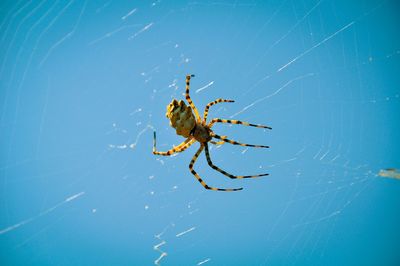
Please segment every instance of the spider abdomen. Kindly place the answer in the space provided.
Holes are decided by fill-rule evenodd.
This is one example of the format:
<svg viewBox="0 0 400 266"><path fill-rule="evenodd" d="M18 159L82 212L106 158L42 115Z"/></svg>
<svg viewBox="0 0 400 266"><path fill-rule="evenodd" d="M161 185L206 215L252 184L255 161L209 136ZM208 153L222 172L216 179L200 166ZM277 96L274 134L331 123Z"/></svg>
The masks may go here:
<svg viewBox="0 0 400 266"><path fill-rule="evenodd" d="M170 125L175 129L177 134L182 136L186 138L189 137L191 132L196 125L196 121L190 106L186 106L186 105L181 99L179 102L174 98L173 101L167 106L167 110L166 115L170 120Z"/></svg>

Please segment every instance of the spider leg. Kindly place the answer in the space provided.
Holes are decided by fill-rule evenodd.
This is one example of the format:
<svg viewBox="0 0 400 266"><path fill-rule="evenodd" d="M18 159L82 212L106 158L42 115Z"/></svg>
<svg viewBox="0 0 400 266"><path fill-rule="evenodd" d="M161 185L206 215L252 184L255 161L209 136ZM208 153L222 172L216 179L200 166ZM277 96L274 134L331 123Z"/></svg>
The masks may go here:
<svg viewBox="0 0 400 266"><path fill-rule="evenodd" d="M194 77L193 73L192 75L187 75L186 78L186 99L190 106L193 110L195 114L196 119L200 122L201 120L199 113L196 107L192 101L189 94L190 85L190 81L191 77Z"/></svg>
<svg viewBox="0 0 400 266"><path fill-rule="evenodd" d="M213 105L218 104L216 103L227 102L234 102L234 100L230 100L224 99L219 98L214 101L207 104L205 108L203 117L203 121L206 122L208 114L209 108Z"/></svg>
<svg viewBox="0 0 400 266"><path fill-rule="evenodd" d="M215 145L222 145L226 143L223 141L217 141L219 142L213 141L212 140L210 141L209 142ZM221 136L222 138L226 137L225 138L228 136Z"/></svg>
<svg viewBox="0 0 400 266"><path fill-rule="evenodd" d="M169 156L175 153L181 152L185 150L192 145L195 141L194 139L190 138L188 138L177 146L165 152L159 151L156 150L156 132L154 132L153 139L153 154L157 155L168 156Z"/></svg>
<svg viewBox="0 0 400 266"><path fill-rule="evenodd" d="M193 166L196 161L198 157L205 147L202 143L200 147L197 151L193 157L189 165L189 168L191 172L201 184L205 189L217 191L235 191L242 190L243 188L225 189L217 188L208 186L201 178L193 168Z"/></svg>
<svg viewBox="0 0 400 266"><path fill-rule="evenodd" d="M215 123L225 123L236 124L240 124L242 125L255 127L262 128L272 129L271 127L263 125L257 124L252 124L247 122L236 120L231 120L215 118L211 120L211 122L207 125L211 128Z"/></svg>
<svg viewBox="0 0 400 266"><path fill-rule="evenodd" d="M236 141L232 140L226 138L226 136L220 136L214 133L211 133L211 136L218 139L223 140L221 141L226 142L235 145L245 146L249 147L264 148L269 148L269 146L260 145L256 145L240 143Z"/></svg>
<svg viewBox="0 0 400 266"><path fill-rule="evenodd" d="M219 142L213 141L208 141L211 143L215 145L221 145L225 143L224 141L217 141Z"/></svg>
<svg viewBox="0 0 400 266"><path fill-rule="evenodd" d="M207 143L205 145L205 153L207 161L210 167L219 172L232 179L252 178L260 177L261 176L265 176L270 175L266 173L266 174L251 175L241 176L236 176L226 172L215 165L212 162L209 151Z"/></svg>

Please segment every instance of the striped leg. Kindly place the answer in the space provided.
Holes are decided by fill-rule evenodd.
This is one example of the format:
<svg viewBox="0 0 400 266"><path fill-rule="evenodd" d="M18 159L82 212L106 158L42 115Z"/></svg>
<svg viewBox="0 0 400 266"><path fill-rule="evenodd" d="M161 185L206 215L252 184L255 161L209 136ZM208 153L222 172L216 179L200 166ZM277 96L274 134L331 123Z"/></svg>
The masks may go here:
<svg viewBox="0 0 400 266"><path fill-rule="evenodd" d="M197 120L199 123L201 120L199 113L196 107L192 101L189 94L190 85L190 81L191 77L194 77L193 73L192 75L187 75L186 78L186 99L190 106L194 112Z"/></svg>
<svg viewBox="0 0 400 266"><path fill-rule="evenodd" d="M202 152L205 146L203 145L202 144L196 153L193 157L189 165L189 168L191 172L201 184L205 189L217 191L235 191L242 190L242 188L226 189L217 188L208 186L201 178L193 168L193 166L201 152Z"/></svg>
<svg viewBox="0 0 400 266"><path fill-rule="evenodd" d="M175 153L181 152L185 150L192 145L195 141L194 139L189 138L177 146L165 152L157 151L156 148L156 132L154 132L153 139L153 154L157 155L168 156L169 156Z"/></svg>
<svg viewBox="0 0 400 266"><path fill-rule="evenodd" d="M215 138L219 139L225 142L235 145L245 146L249 147L264 148L269 148L269 146L260 145L256 145L240 143L236 141L232 140L226 138L226 136L220 136L214 133L211 133L211 136Z"/></svg>
<svg viewBox="0 0 400 266"><path fill-rule="evenodd" d="M211 120L211 122L207 125L211 128L215 123L225 123L236 124L240 124L242 125L255 127L262 128L272 129L271 127L263 125L256 124L252 124L247 122L236 120L231 120L215 118Z"/></svg>
<svg viewBox="0 0 400 266"><path fill-rule="evenodd" d="M224 141L217 141L219 142L213 141L211 141L209 142L215 145L221 145L225 143Z"/></svg>
<svg viewBox="0 0 400 266"><path fill-rule="evenodd" d="M231 100L221 99L220 98L216 100L207 104L207 106L205 108L203 118L204 122L206 122L208 114L209 108L214 105L218 103L225 102L234 102L234 100Z"/></svg>
<svg viewBox="0 0 400 266"><path fill-rule="evenodd" d="M223 141L217 141L219 142L213 141L212 140L209 142L215 145L222 145L226 143ZM225 137L225 138L228 136L221 136L222 138Z"/></svg>
<svg viewBox="0 0 400 266"><path fill-rule="evenodd" d="M232 179L252 178L254 178L262 176L266 176L270 174L249 175L245 176L237 176L230 174L223 170L213 164L211 159L210 156L207 143L205 145L205 153L207 161L210 167L219 172Z"/></svg>

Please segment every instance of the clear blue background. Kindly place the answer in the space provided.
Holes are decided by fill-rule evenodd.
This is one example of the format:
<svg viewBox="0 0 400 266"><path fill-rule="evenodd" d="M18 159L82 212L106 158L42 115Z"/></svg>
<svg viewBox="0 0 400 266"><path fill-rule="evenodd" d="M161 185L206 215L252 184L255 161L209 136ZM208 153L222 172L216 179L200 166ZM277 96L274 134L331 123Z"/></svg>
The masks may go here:
<svg viewBox="0 0 400 266"><path fill-rule="evenodd" d="M0 2L0 265L152 265L165 252L159 263L167 265L399 265L400 181L376 176L380 169L399 167L400 62L399 7L397 1L122 1L9 1ZM218 98L236 99L236 103L223 103L211 108L210 117L231 118L273 126L272 132L242 126L216 125L215 132L246 143L270 145L271 149L248 149L228 144L210 149L214 163L229 172L240 175L269 172L270 176L249 180L231 180L208 167L203 154L194 167L208 184L221 187L244 187L243 191L232 193L205 191L187 169L198 144L175 157L158 157L151 154L153 129L157 131L159 149L166 150L182 141L174 132L165 116L166 105L174 98L183 99L185 74L196 74L191 87L192 98L201 111L208 102Z"/></svg>

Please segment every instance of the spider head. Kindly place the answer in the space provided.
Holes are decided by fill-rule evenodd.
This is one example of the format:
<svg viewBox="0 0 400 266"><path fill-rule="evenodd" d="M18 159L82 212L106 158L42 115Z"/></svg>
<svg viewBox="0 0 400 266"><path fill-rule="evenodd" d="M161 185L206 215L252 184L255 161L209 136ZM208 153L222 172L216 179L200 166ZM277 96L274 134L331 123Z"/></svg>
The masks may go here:
<svg viewBox="0 0 400 266"><path fill-rule="evenodd" d="M182 100L178 101L174 98L171 103L167 106L167 110L166 115L169 120L172 127L176 129L176 133L186 138L190 136L190 133L195 126L196 125L196 121L192 111L191 107L186 105Z"/></svg>

